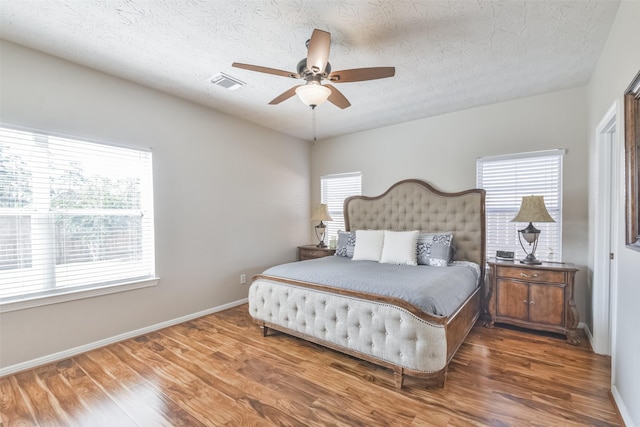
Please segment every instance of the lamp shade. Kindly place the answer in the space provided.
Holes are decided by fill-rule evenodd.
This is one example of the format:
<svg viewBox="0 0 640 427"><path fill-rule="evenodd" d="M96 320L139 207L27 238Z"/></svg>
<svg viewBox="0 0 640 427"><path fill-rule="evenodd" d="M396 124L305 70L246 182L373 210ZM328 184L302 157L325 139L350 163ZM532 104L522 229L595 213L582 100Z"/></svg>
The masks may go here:
<svg viewBox="0 0 640 427"><path fill-rule="evenodd" d="M543 196L533 196L523 196L520 209L518 213L510 222L555 222L548 212L545 205Z"/></svg>
<svg viewBox="0 0 640 427"><path fill-rule="evenodd" d="M326 87L316 83L309 83L297 87L295 91L296 93L303 103L309 106L318 106L325 102L331 94L331 90Z"/></svg>
<svg viewBox="0 0 640 427"><path fill-rule="evenodd" d="M326 204L319 204L316 208L316 209L311 218L312 221L332 221L332 219L328 212L328 209Z"/></svg>

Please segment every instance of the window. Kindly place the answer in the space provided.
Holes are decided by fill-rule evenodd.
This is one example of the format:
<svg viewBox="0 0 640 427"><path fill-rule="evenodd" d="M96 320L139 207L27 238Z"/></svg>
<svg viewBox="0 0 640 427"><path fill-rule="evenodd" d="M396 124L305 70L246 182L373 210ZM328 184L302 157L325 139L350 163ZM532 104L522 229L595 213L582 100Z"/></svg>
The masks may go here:
<svg viewBox="0 0 640 427"><path fill-rule="evenodd" d="M150 152L87 142L4 128L0 128L0 304L5 305L83 290L110 287L116 285L153 279L155 275L154 267L152 161Z"/></svg>
<svg viewBox="0 0 640 427"><path fill-rule="evenodd" d="M543 196L546 207L555 223L534 223L535 227L541 230L536 255L538 259L545 261L561 261L562 236L562 162L564 150L548 150L545 151L479 158L477 162L477 186L486 190L486 239L487 257L494 257L497 250L515 251L516 259L520 259L526 256L520 245L517 230L523 228L526 224L510 222L518 213L523 196L534 195ZM529 249L525 241L525 247Z"/></svg>
<svg viewBox="0 0 640 427"><path fill-rule="evenodd" d="M350 173L321 176L321 203L327 204L328 211L332 219L327 225L327 238L324 240L328 241L333 237L337 238L337 232L345 229L343 209L344 200L348 197L361 194L361 172Z"/></svg>

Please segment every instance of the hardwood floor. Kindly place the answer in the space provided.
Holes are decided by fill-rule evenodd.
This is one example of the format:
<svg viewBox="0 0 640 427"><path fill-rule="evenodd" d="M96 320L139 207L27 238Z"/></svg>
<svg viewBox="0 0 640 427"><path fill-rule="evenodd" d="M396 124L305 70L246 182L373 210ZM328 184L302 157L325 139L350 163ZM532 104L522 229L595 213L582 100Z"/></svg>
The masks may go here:
<svg viewBox="0 0 640 427"><path fill-rule="evenodd" d="M503 328L485 329L479 322L452 360L445 389L425 387L424 381L407 377L403 390L396 390L391 371L282 334L263 337L243 306L238 307L105 347L56 363L0 379L1 427L21 425L108 426L222 426L312 425L375 426L617 426L621 425L609 395L609 358L592 354L585 337L581 346L573 347L558 337Z"/></svg>

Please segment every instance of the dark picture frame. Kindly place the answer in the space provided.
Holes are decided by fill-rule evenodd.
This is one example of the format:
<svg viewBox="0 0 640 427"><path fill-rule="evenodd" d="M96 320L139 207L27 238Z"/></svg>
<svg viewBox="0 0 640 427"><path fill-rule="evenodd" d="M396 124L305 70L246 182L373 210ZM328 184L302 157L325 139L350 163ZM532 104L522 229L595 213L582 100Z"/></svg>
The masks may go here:
<svg viewBox="0 0 640 427"><path fill-rule="evenodd" d="M625 119L625 177L626 199L626 246L631 249L640 251L640 70L625 92L624 97Z"/></svg>

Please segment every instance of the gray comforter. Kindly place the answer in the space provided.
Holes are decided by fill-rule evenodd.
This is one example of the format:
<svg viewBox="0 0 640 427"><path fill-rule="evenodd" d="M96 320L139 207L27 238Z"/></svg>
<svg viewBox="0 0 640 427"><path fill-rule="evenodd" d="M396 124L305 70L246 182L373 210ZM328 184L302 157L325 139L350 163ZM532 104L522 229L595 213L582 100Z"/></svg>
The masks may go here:
<svg viewBox="0 0 640 427"><path fill-rule="evenodd" d="M403 299L426 312L438 316L449 316L461 305L476 288L479 282L479 268L477 264L466 262L455 262L448 267L414 266L383 264L373 261L354 261L346 257L331 256L322 258L284 264L267 269L263 274L270 276L290 279L335 287L361 292Z"/></svg>

